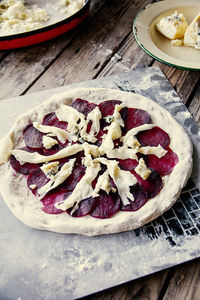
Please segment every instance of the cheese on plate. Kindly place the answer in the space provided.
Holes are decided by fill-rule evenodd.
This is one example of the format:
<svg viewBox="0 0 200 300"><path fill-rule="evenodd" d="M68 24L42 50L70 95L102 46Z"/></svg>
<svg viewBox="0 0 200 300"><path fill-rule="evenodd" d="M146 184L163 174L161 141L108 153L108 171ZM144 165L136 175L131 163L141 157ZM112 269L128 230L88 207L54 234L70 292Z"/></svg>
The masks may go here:
<svg viewBox="0 0 200 300"><path fill-rule="evenodd" d="M187 46L193 47L197 49L200 49L200 11L198 14L192 22L188 27L185 33L184 38L184 45Z"/></svg>
<svg viewBox="0 0 200 300"><path fill-rule="evenodd" d="M160 33L161 33L166 37L173 40L174 39L179 39L184 37L184 35L185 31L188 26L188 24L183 14L181 13L177 14L179 13L176 11L174 13L168 16L161 18L159 22L156 25L156 27Z"/></svg>

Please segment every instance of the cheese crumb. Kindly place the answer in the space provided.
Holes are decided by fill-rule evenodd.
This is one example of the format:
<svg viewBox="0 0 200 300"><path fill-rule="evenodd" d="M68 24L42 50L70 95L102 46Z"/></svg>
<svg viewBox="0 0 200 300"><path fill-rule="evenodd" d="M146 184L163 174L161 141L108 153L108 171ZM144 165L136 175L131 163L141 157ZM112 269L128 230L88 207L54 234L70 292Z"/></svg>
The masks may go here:
<svg viewBox="0 0 200 300"><path fill-rule="evenodd" d="M160 33L161 33L166 37L170 39L179 39L184 37L184 34L188 25L188 24L183 14L181 13L177 14L179 13L176 11L174 13L166 17L161 18L159 22L156 25L156 27Z"/></svg>
<svg viewBox="0 0 200 300"><path fill-rule="evenodd" d="M45 149L51 149L54 145L58 144L58 141L48 136L45 136L44 134L42 141L43 145Z"/></svg>
<svg viewBox="0 0 200 300"><path fill-rule="evenodd" d="M142 179L146 180L149 176L151 174L151 170L148 169L143 158L142 157L139 161L139 163L137 166L136 165L135 172L142 177Z"/></svg>

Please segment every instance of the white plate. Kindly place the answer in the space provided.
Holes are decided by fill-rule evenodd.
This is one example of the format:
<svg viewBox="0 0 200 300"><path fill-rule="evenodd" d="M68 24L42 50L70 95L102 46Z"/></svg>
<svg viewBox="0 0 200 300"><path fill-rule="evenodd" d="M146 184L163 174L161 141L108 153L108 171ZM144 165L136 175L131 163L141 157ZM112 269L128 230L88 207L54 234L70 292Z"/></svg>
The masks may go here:
<svg viewBox="0 0 200 300"><path fill-rule="evenodd" d="M169 0L167 1L163 1L157 2L144 8L137 16L134 21L133 30L136 40L141 48L148 54L157 60L172 67L174 67L186 70L193 70L200 71L200 50L189 47L183 46L180 47L172 46L170 40L166 38L160 33L156 29L155 24L163 17L172 14L175 10L179 13L183 13L187 20L190 25L191 22L200 11L200 0Z"/></svg>

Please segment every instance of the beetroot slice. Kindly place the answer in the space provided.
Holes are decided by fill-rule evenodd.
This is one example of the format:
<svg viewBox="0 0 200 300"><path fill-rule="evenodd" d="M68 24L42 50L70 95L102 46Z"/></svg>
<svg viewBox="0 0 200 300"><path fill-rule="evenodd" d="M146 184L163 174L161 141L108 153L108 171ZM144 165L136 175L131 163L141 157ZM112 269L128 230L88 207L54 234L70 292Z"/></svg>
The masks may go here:
<svg viewBox="0 0 200 300"><path fill-rule="evenodd" d="M144 187L147 192L148 198L152 198L156 196L160 191L162 189L163 185L162 179L159 173L156 171L152 169L151 171L152 171L147 180L143 180L140 176L133 171L130 173L133 173L136 177L137 178L139 183Z"/></svg>
<svg viewBox="0 0 200 300"><path fill-rule="evenodd" d="M126 170L130 171L134 170L134 168L138 165L138 161L134 159L124 159L126 160L119 159L119 165L122 170Z"/></svg>
<svg viewBox="0 0 200 300"><path fill-rule="evenodd" d="M47 114L43 119L42 124L45 125L50 126L54 126L62 129L65 130L67 129L68 123L63 121L59 121L59 120L54 112Z"/></svg>
<svg viewBox="0 0 200 300"><path fill-rule="evenodd" d="M90 214L92 217L104 219L105 218L109 218L114 215L114 214L120 210L120 203L121 201L119 195L118 197L118 193L111 193L107 195L107 193L103 191L100 191L100 196L98 197L96 197L96 206L92 211Z"/></svg>
<svg viewBox="0 0 200 300"><path fill-rule="evenodd" d="M165 131L160 128L156 126L149 130L148 130L138 133L137 137L139 141L142 146L158 146L159 144L165 149L169 146L170 142L170 140L169 136Z"/></svg>
<svg viewBox="0 0 200 300"><path fill-rule="evenodd" d="M105 117L109 115L112 115L114 111L115 107L116 104L120 104L123 102L119 100L108 100L106 101L105 101L99 104L99 108L101 112L103 118L104 117Z"/></svg>
<svg viewBox="0 0 200 300"><path fill-rule="evenodd" d="M96 204L96 199L91 197L86 199L85 199L80 202L79 205L78 209L71 215L74 217L81 217L87 215L95 208Z"/></svg>
<svg viewBox="0 0 200 300"><path fill-rule="evenodd" d="M146 190L141 185L137 183L138 184L133 185L130 189L130 191L134 197L134 201L131 201L130 199L130 204L126 205L124 205L122 204L121 210L124 211L136 211L140 208L146 203L148 199Z"/></svg>
<svg viewBox="0 0 200 300"><path fill-rule="evenodd" d="M145 111L141 109L127 108L123 108L120 113L125 125L124 129L123 130L125 133L131 129L138 126L145 124L151 123L151 118L149 114Z"/></svg>
<svg viewBox="0 0 200 300"><path fill-rule="evenodd" d="M50 214L58 214L63 213L63 210L57 209L55 206L56 203L58 202L62 202L66 197L66 191L60 188L56 188L58 189L51 191L41 200L43 204L43 208L42 209L45 213Z"/></svg>
<svg viewBox="0 0 200 300"><path fill-rule="evenodd" d="M20 164L20 162L12 155L10 158L10 163L13 169L17 172L24 175L28 175L32 170L38 168L38 164L28 163Z"/></svg>
<svg viewBox="0 0 200 300"><path fill-rule="evenodd" d="M73 191L77 184L81 179L84 176L85 172L85 168L84 166L75 164L72 174L59 186L61 187L67 191Z"/></svg>
<svg viewBox="0 0 200 300"><path fill-rule="evenodd" d="M96 104L88 102L88 101L78 98L76 100L72 102L71 106L77 110L79 112L85 115L86 116L97 106Z"/></svg>
<svg viewBox="0 0 200 300"><path fill-rule="evenodd" d="M177 154L176 154L171 150L169 149L167 154L164 157L160 158L154 155L148 155L148 162L147 164L148 168L152 168L159 172L160 175L163 176L167 175L171 173L174 167L178 162L179 160Z"/></svg>
<svg viewBox="0 0 200 300"><path fill-rule="evenodd" d="M43 136L44 134L39 131L31 124L26 127L23 132L24 139L26 146L31 147L29 148L39 149L43 148L43 144L42 142Z"/></svg>
<svg viewBox="0 0 200 300"><path fill-rule="evenodd" d="M28 186L34 194L37 194L37 191L49 181L50 179L47 178L42 170L38 167L38 168L31 171L27 179L27 184ZM36 185L36 187L35 189L31 189L30 186L32 185Z"/></svg>

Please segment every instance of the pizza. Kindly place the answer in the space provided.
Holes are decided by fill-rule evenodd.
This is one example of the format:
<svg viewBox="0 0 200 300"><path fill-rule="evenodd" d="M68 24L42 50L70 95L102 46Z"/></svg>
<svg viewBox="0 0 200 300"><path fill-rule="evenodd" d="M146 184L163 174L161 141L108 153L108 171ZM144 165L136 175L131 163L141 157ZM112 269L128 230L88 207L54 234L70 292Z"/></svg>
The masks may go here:
<svg viewBox="0 0 200 300"><path fill-rule="evenodd" d="M8 207L16 217L29 226L39 229L63 233L75 233L93 236L103 234L115 233L135 229L140 227L164 213L175 203L191 172L192 166L192 144L183 127L164 109L153 101L137 94L115 90L99 88L77 88L53 96L40 105L20 116L8 133L1 141L0 156L0 191Z"/></svg>

